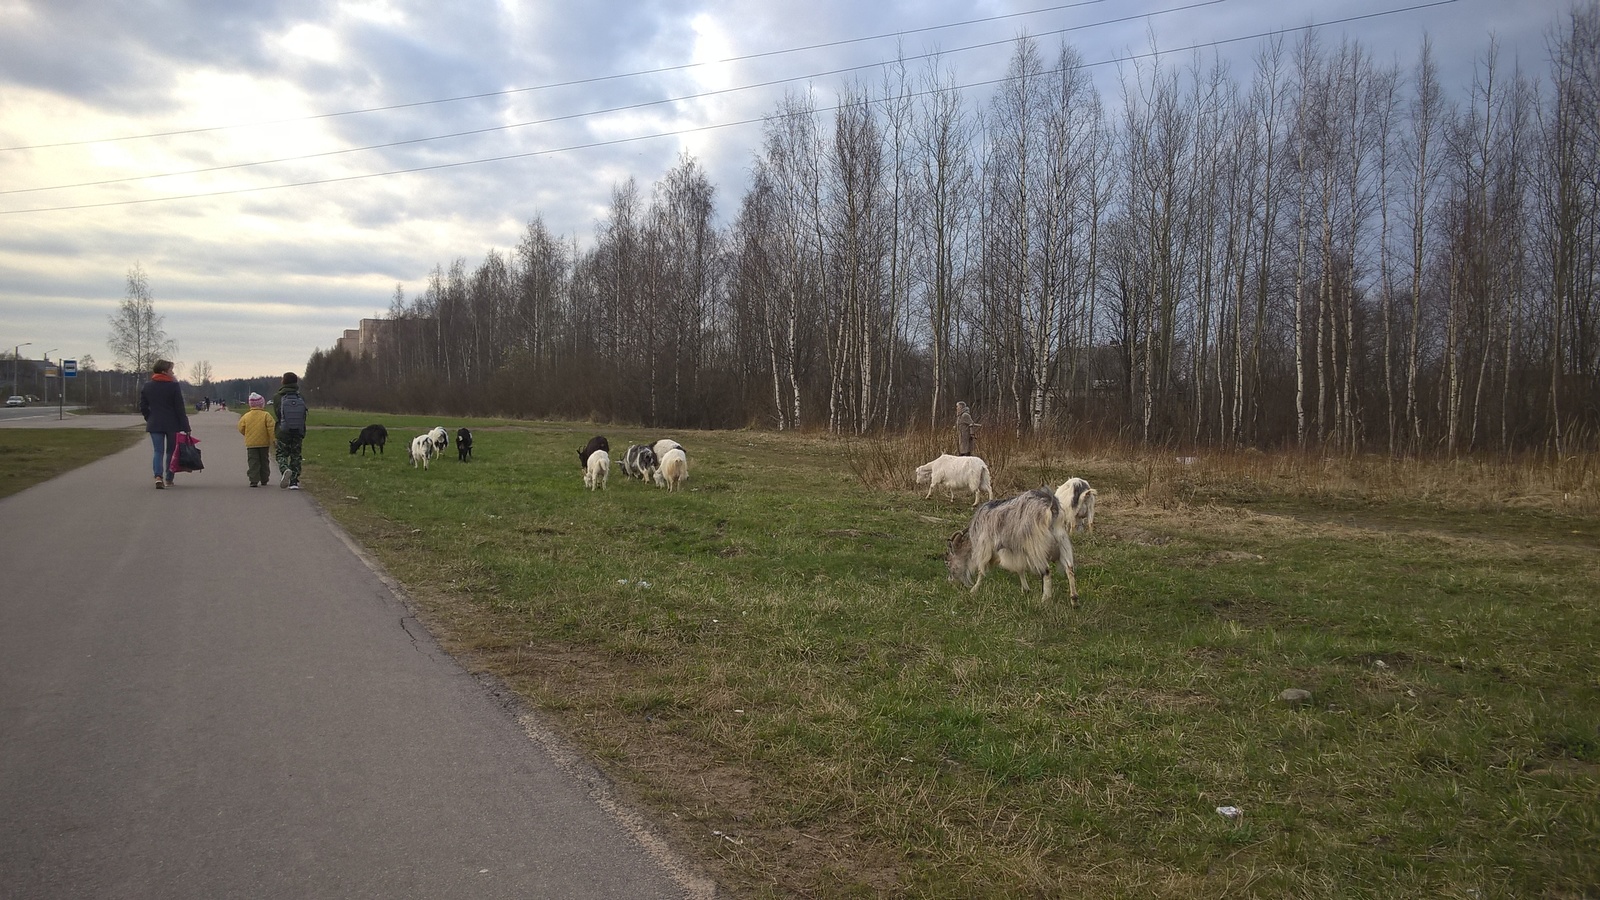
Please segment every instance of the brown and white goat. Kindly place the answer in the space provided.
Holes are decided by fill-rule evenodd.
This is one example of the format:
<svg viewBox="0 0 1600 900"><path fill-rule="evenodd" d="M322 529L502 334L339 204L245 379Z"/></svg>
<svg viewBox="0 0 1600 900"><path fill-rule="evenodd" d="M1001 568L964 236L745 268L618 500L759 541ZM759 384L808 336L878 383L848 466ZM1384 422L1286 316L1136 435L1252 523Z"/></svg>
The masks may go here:
<svg viewBox="0 0 1600 900"><path fill-rule="evenodd" d="M1081 530L1092 534L1093 528L1095 501L1097 493L1084 478L1071 477L1056 489L1055 494L1067 512L1070 530L1075 531Z"/></svg>

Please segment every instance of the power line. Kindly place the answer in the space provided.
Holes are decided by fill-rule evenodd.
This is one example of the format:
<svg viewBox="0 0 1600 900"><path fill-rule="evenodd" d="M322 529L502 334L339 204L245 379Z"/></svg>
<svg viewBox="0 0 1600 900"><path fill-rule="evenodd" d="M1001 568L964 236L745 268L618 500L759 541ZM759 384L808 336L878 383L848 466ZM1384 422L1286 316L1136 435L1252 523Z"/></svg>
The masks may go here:
<svg viewBox="0 0 1600 900"><path fill-rule="evenodd" d="M400 169L278 184L149 198L13 210L0 210L0 215L83 210L236 195L291 188L317 186L398 175L411 174L599 148L736 127L768 121L768 116L753 118L643 135L577 144L554 148ZM1453 4L1459 0L1434 0L1407 7L1346 17L1325 22L1272 30L1193 44L1169 50L1154 50L1078 65L1072 69L1086 69L1266 38L1330 26L1412 12ZM1005 77L955 86L958 91L1001 84L1015 79ZM934 90L910 93L907 97L926 96ZM835 111L840 107L828 107L814 110L818 112ZM1055 69L1042 74L1059 74L1065 70Z"/></svg>
<svg viewBox="0 0 1600 900"><path fill-rule="evenodd" d="M111 185L161 178L187 176L309 160L486 134L661 106L731 94L880 67L890 61L880 60L868 63L676 97L660 99L518 123L505 124L444 134L280 158L222 165L148 175L131 176L67 184L0 190L0 196ZM1141 13L1044 32L1039 36L1052 36L1220 4L1228 0L1198 0L1187 5L1146 13ZM967 52L1012 43L1013 38L969 45L940 53L933 52L900 58L904 61L916 61L939 55Z"/></svg>
<svg viewBox="0 0 1600 900"><path fill-rule="evenodd" d="M652 69L466 95L272 120L104 138L0 148L0 152L59 148L208 133L229 130L321 120L520 94L686 70L699 67L746 61L885 39L1037 15L1097 4L1107 0L1079 0L1073 3L874 35L749 54L708 62L688 63Z"/></svg>

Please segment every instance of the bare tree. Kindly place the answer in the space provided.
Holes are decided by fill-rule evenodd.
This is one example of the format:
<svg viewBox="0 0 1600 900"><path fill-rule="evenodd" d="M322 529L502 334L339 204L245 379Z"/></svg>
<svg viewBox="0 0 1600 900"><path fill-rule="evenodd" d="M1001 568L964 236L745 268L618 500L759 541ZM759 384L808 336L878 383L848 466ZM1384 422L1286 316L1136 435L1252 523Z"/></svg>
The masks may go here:
<svg viewBox="0 0 1600 900"><path fill-rule="evenodd" d="M1433 140L1442 127L1446 111L1429 40L1425 38L1421 46L1420 55L1413 77L1413 96L1409 109L1409 127L1406 140L1410 194L1409 217L1412 257L1410 288L1411 319L1406 360L1406 413L1415 447L1420 447L1423 440L1422 411L1419 402L1418 385L1422 364L1420 353L1423 321L1423 284L1429 228L1429 217L1434 199L1434 184L1439 175L1440 166L1432 147Z"/></svg>
<svg viewBox="0 0 1600 900"><path fill-rule="evenodd" d="M115 315L108 318L111 329L108 339L108 346L117 362L126 366L131 373L149 372L156 359L175 355L177 344L169 338L164 329L164 317L156 312L152 294L147 277L141 265L137 264L127 273L126 294Z"/></svg>
<svg viewBox="0 0 1600 900"><path fill-rule="evenodd" d="M961 285L966 269L966 252L973 223L971 208L974 197L975 162L972 157L972 125L950 76L941 76L930 66L915 138L918 224L916 277L921 287L930 358L930 426L936 425L944 402L943 395L949 379L948 364L961 305Z"/></svg>
<svg viewBox="0 0 1600 900"><path fill-rule="evenodd" d="M1550 436L1557 455L1566 453L1571 428L1565 418L1579 407L1582 397L1566 398L1568 384L1582 385L1596 374L1596 358L1600 351L1596 270L1600 264L1600 132L1600 3L1574 9L1550 39L1553 66L1553 97L1544 111L1538 185L1543 251L1548 263L1549 303Z"/></svg>

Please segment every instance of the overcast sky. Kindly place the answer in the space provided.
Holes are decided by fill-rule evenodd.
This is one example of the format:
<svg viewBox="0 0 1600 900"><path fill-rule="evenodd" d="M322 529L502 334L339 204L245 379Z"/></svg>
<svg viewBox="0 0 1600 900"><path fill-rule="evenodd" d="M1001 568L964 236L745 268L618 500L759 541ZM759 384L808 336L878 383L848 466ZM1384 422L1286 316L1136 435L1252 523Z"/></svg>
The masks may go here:
<svg viewBox="0 0 1600 900"><path fill-rule="evenodd" d="M109 369L108 321L125 295L128 270L142 265L185 378L204 359L219 379L294 371L363 318L385 313L397 283L414 296L432 267L462 256L471 268L492 249L511 250L532 217L587 247L614 185L633 176L645 192L687 152L709 172L723 222L736 211L765 116L787 90L813 88L826 107L847 78L877 79L874 63L938 50L959 83L977 84L1002 74L1016 36L1031 33L1050 51L1063 30L1090 64L1148 50L1150 35L1163 50L1417 6L1429 0L1095 0L1064 5L1050 0L879 0L655 0L621 3L250 0L0 0L0 346L29 358L85 357ZM1424 33L1434 41L1447 89L1461 97L1492 32L1508 64L1514 58L1541 76L1547 70L1546 31L1569 6L1567 0L1458 0L1325 27L1325 41L1351 35L1380 58L1411 66ZM1255 40L1218 45L1246 83ZM1116 84L1115 64L1094 69L1104 91ZM968 104L987 103L990 88L974 88Z"/></svg>

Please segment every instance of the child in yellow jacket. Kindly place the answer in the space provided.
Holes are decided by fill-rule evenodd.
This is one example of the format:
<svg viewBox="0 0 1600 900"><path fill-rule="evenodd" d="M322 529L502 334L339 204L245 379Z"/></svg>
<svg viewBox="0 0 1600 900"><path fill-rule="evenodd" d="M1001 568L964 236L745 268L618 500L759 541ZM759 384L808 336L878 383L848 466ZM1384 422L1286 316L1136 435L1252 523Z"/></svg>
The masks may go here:
<svg viewBox="0 0 1600 900"><path fill-rule="evenodd" d="M269 483L272 459L271 450L275 440L275 423L272 417L265 409L266 400L262 395L252 392L248 399L250 409L239 418L238 429L244 436L247 453L247 466L250 488Z"/></svg>

